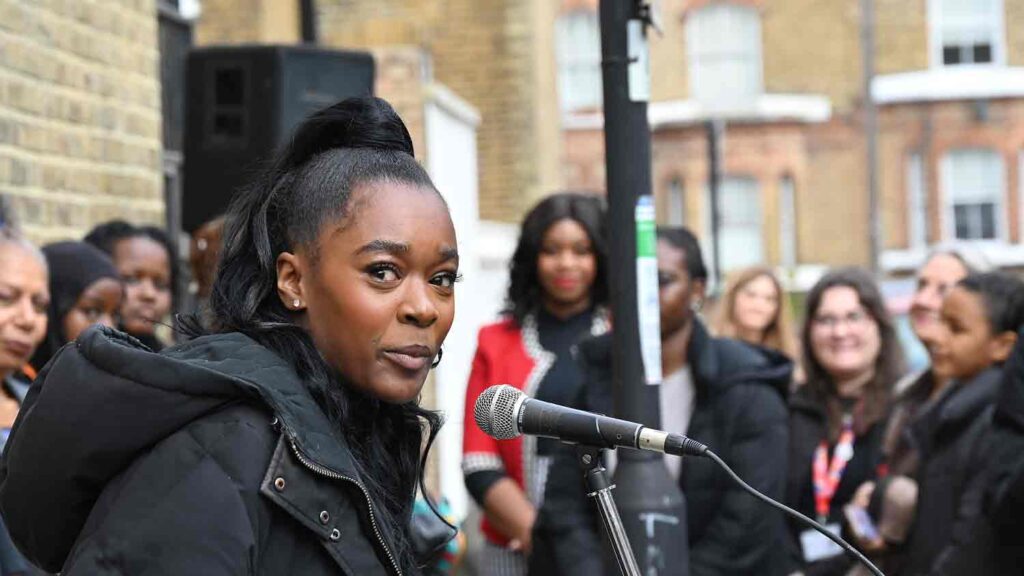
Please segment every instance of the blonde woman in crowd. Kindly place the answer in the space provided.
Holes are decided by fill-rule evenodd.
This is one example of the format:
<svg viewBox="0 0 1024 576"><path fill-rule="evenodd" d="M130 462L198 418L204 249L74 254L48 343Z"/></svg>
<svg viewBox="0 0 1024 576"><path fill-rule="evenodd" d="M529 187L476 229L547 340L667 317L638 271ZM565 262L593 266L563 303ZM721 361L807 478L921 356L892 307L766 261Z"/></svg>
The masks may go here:
<svg viewBox="0 0 1024 576"><path fill-rule="evenodd" d="M799 348L793 326L792 314L781 284L771 268L764 266L753 266L736 271L728 277L724 292L713 315L712 326L714 333L720 337L732 338L776 350L794 360L799 360ZM803 370L796 370L793 377L798 383L803 381Z"/></svg>

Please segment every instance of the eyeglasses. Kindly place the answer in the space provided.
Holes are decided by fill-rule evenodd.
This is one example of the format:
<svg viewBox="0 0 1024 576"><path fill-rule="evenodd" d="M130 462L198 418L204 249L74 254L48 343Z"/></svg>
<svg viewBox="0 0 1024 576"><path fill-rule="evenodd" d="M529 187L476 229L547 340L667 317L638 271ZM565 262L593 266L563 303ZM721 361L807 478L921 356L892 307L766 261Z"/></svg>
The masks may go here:
<svg viewBox="0 0 1024 576"><path fill-rule="evenodd" d="M858 311L854 311L842 316L828 314L815 316L813 320L814 326L818 328L832 330L841 325L848 327L860 327L871 318L863 309Z"/></svg>

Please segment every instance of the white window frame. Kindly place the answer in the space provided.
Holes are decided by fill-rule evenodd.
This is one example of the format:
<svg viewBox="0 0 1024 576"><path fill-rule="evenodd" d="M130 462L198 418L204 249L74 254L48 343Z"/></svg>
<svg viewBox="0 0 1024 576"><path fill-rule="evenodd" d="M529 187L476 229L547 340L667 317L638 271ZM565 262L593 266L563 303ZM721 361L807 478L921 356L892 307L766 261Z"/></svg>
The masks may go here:
<svg viewBox="0 0 1024 576"><path fill-rule="evenodd" d="M906 185L907 201L906 206L907 244L909 249L922 249L926 247L928 242L928 202L923 160L921 153L913 153L907 158L906 167Z"/></svg>
<svg viewBox="0 0 1024 576"><path fill-rule="evenodd" d="M1006 66L1006 21L1004 0L993 0L996 19L992 50L992 63L945 65L943 61L942 22L942 0L928 0L929 49L931 68L935 69L968 67L973 66Z"/></svg>
<svg viewBox="0 0 1024 576"><path fill-rule="evenodd" d="M999 194L995 209L994 225L995 229L995 239L973 239L968 241L985 244L994 244L1005 243L1008 238L1007 193L1007 172L1005 159L999 151L989 148L965 147L949 150L942 156L940 186L943 209L943 220L942 227L944 239L950 241L966 241L957 238L953 197L949 190L951 177L952 163L952 155L957 152L976 151L983 151L994 155L998 159L1001 168L999 172Z"/></svg>
<svg viewBox="0 0 1024 576"><path fill-rule="evenodd" d="M685 183L682 178L676 176L671 178L667 187L666 216L667 223L671 226L686 226L687 215L686 204L686 188Z"/></svg>
<svg viewBox="0 0 1024 576"><path fill-rule="evenodd" d="M755 23L755 37L749 40L755 51L752 57L756 62L753 80L753 90L750 95L752 102L748 103L750 107L754 106L758 97L764 93L764 50L761 14L757 8L743 4L723 2L724 3L710 3L690 12L687 16L686 27L686 47L689 89L691 98L710 108L722 107L729 108L735 107L736 103L727 100L721 101L717 98L702 98L694 87L704 84L698 76L700 68L698 63L702 54L699 48L702 44L700 27L702 16L707 17L713 11L732 11L745 13L745 17L753 16Z"/></svg>
<svg viewBox="0 0 1024 576"><path fill-rule="evenodd" d="M724 269L713 271L716 273L729 272L736 269L751 265L766 263L768 258L768 248L765 231L767 222L764 203L762 182L750 175L740 173L723 175L719 183L719 194L725 189L729 180L740 180L752 182L754 186L756 202L760 220L759 222L760 234L759 242L760 248L760 258L747 264L742 264L735 268L728 268L724 250L719 246L720 263ZM703 242L705 261L711 266L712 246L716 239L713 236L710 184L706 182L703 197L704 218L702 223L704 242ZM720 216L724 215L728 207L720 204ZM717 282L717 278L712 280Z"/></svg>
<svg viewBox="0 0 1024 576"><path fill-rule="evenodd" d="M797 216L796 203L796 189L795 182L792 176L787 174L782 177L779 182L779 220L780 264L787 269L793 269L798 265L799 257Z"/></svg>
<svg viewBox="0 0 1024 576"><path fill-rule="evenodd" d="M1016 196L1018 208L1017 220L1018 232L1018 243L1024 243L1024 149L1017 151L1017 168L1016 191Z"/></svg>
<svg viewBox="0 0 1024 576"><path fill-rule="evenodd" d="M559 16L555 25L555 39L558 95L560 108L563 114L592 109L600 109L603 104L603 90L601 64L600 24L596 10L579 9L567 12ZM570 24L576 19L585 19L593 21L596 40L596 54L582 55L578 53L570 53L566 47L576 39L569 36ZM564 90L569 83L568 72L570 68L584 68L592 65L597 74L597 91L593 94L584 94L585 98L580 98L578 93L571 97Z"/></svg>

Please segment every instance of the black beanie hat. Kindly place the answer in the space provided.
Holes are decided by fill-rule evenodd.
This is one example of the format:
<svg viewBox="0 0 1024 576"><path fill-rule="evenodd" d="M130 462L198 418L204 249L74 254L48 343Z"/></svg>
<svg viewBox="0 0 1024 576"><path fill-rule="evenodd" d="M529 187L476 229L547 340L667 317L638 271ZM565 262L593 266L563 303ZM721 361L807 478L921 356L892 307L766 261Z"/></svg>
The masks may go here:
<svg viewBox="0 0 1024 576"><path fill-rule="evenodd" d="M41 369L68 339L64 336L63 325L64 317L75 305L79 298L92 284L101 279L110 278L120 281L119 275L110 257L97 248L84 242L69 241L50 244L41 248L49 268L49 286L51 297L48 313L48 323L46 337L33 356L30 362L31 366L37 370Z"/></svg>

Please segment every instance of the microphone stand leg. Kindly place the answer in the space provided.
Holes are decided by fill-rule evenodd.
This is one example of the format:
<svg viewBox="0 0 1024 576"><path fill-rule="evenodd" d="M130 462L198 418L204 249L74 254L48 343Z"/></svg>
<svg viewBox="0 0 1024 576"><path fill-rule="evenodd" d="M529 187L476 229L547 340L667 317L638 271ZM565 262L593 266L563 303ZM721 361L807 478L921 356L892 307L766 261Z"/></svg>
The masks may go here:
<svg viewBox="0 0 1024 576"><path fill-rule="evenodd" d="M622 576L642 576L633 553L611 492L616 486L611 485L606 470L603 466L601 456L603 450L592 446L576 445L577 461L583 471L589 497L594 498L597 503L602 522L611 543Z"/></svg>

